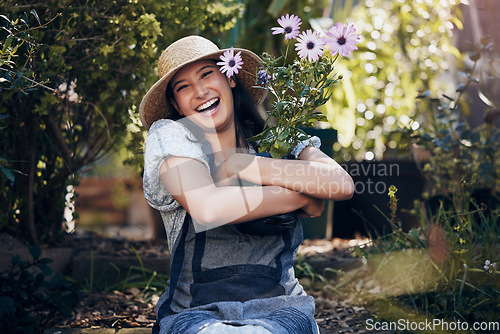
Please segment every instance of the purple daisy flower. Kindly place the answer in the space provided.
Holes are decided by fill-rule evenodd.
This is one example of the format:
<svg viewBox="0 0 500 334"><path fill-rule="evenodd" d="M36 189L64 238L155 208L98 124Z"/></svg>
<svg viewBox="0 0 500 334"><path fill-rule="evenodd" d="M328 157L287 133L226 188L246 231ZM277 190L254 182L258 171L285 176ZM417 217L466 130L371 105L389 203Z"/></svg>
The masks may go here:
<svg viewBox="0 0 500 334"><path fill-rule="evenodd" d="M221 66L220 71L227 74L226 75L229 79L234 74L238 74L238 70L242 68L243 61L241 55L241 50L235 56L233 46L228 50L227 50L220 56L221 62L217 62L217 65Z"/></svg>
<svg viewBox="0 0 500 334"><path fill-rule="evenodd" d="M298 36L301 23L301 19L297 16L293 14L291 15L287 14L277 20L281 27L275 27L271 28L273 34L285 34L285 41L288 39L294 39Z"/></svg>
<svg viewBox="0 0 500 334"><path fill-rule="evenodd" d="M322 56L324 52L323 49L325 45L324 40L320 36L318 32L309 29L298 36L297 41L295 49L302 60L307 58L310 62L317 61L321 55Z"/></svg>
<svg viewBox="0 0 500 334"><path fill-rule="evenodd" d="M354 25L349 25L347 22L344 26L339 22L338 22L326 32L327 37L325 38L326 44L329 48L332 56L338 52L340 56L346 56L350 55L352 51L358 49L356 44L358 44L360 39L359 35L355 33L356 31Z"/></svg>

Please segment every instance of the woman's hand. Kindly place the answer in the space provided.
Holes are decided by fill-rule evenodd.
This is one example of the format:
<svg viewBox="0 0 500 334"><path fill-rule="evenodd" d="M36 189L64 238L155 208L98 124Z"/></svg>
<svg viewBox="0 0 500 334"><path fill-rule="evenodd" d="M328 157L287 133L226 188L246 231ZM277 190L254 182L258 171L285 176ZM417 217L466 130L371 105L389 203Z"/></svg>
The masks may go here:
<svg viewBox="0 0 500 334"><path fill-rule="evenodd" d="M224 160L217 168L213 176L215 184L219 187L228 186L233 186L237 185L237 178L236 174L232 174L230 173L228 165L227 160Z"/></svg>
<svg viewBox="0 0 500 334"><path fill-rule="evenodd" d="M243 170L249 168L258 169L255 160L255 156L250 154L236 153L231 155L220 164L213 175L214 181L218 187L227 186L249 186L257 184L252 182L241 177L240 172ZM258 171L253 171L253 173L258 175ZM245 174L250 171L245 170Z"/></svg>
<svg viewBox="0 0 500 334"><path fill-rule="evenodd" d="M308 200L306 205L305 206L301 208L301 212L298 216L308 218L318 217L321 215L325 207L325 200L309 196L306 196Z"/></svg>

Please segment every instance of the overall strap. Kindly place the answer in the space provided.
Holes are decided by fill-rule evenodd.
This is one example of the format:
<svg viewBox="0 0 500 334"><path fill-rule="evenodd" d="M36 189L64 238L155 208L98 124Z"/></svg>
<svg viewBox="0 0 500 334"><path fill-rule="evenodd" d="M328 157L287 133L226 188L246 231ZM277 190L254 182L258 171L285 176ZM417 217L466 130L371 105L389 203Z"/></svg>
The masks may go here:
<svg viewBox="0 0 500 334"><path fill-rule="evenodd" d="M284 246L276 257L276 263L278 271L281 273L283 268L283 258L284 254L290 251L292 246L293 233L293 229L287 229L281 234L284 245Z"/></svg>
<svg viewBox="0 0 500 334"><path fill-rule="evenodd" d="M204 232L200 232L196 233L195 238L195 243L192 261L192 271L194 275L201 273L202 269L201 268L202 259L204 255L206 242L206 231L202 231Z"/></svg>
<svg viewBox="0 0 500 334"><path fill-rule="evenodd" d="M152 332L154 334L159 334L160 328L159 324L160 324L161 319L171 311L171 305L178 281L181 273L184 260L185 252L185 245L186 237L188 233L190 222L190 216L187 212L184 220L180 238L178 245L172 258L171 272L169 292L167 300L164 301L158 310L157 319L153 327Z"/></svg>

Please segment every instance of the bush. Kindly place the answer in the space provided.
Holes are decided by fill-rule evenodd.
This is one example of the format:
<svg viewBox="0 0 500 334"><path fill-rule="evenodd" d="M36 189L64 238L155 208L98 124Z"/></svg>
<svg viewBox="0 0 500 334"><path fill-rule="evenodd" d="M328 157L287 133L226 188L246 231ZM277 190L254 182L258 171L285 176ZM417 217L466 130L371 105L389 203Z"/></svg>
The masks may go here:
<svg viewBox="0 0 500 334"><path fill-rule="evenodd" d="M494 62L493 45L486 37L469 55L470 64L465 63L461 71L462 82L458 84L454 93L442 92L439 96L426 92L420 95L418 106L421 111L421 116L417 119L421 124L419 131L412 131L409 127L403 134L412 141L429 152L429 160L424 167L424 171L431 181L433 186L430 196L445 196L456 205L467 206L471 196L479 196L482 191L499 202L500 188L500 127L498 126L500 118L500 101L495 96L491 88L500 83L500 72L496 72L494 68L482 68L486 64ZM470 105L467 100L471 98L468 93L474 86L487 102L482 124L475 126L468 120L470 115L481 111L479 105ZM489 85L485 82L487 77L491 78L493 85ZM479 67L481 58L487 58L484 62Z"/></svg>
<svg viewBox="0 0 500 334"><path fill-rule="evenodd" d="M401 223L396 215L397 205L396 189L391 187L389 191L389 206L392 214L387 218L392 226L392 233L383 237L373 236L371 245L355 250L367 263L366 270L372 286L369 292L360 290L359 296L369 302L382 319L396 322L400 319L419 321L436 319L448 322L467 322L472 329L472 322L493 322L498 321L496 311L500 302L499 257L500 237L499 164L500 130L495 119L498 114L499 102L488 89L488 85L478 79L486 77L475 72L485 71L477 63L482 56L489 59L482 64L490 64L493 45L485 38L469 56L470 61L462 69L463 80L455 89L455 95L443 92L439 98L428 92L421 94L417 105L421 112L419 120L421 125L418 130L412 130L410 125L402 135L428 150L429 158L423 171L431 182L432 188L426 197L416 202L412 212L420 221L419 227L406 232L401 229ZM484 117L484 123L475 127L468 122L468 100L471 85L478 85L483 98L489 101ZM495 81L500 78L497 73L487 67L488 77ZM476 112L476 106L471 106L470 112Z"/></svg>
<svg viewBox="0 0 500 334"><path fill-rule="evenodd" d="M72 308L77 304L80 297L79 289L60 273L52 274L52 270L48 265L53 260L45 258L40 258L41 252L39 246L31 246L30 251L33 261L22 261L16 256L12 258L10 269L0 273L1 296L0 301L0 333L39 333L59 315L70 317ZM46 279L52 275L50 282Z"/></svg>
<svg viewBox="0 0 500 334"><path fill-rule="evenodd" d="M216 33L229 29L239 15L242 7L234 0L225 0L223 8L214 0L202 0L191 2L189 7L182 1L97 1L46 1L42 4L38 1L26 1L21 5L12 0L1 1L0 11L5 14L0 17L0 87L2 94L0 113L10 117L3 119L0 145L3 159L1 165L12 170L17 170L27 175L18 177L13 186L9 177L0 179L0 230L12 232L34 244L41 242L54 242L61 236L67 186L78 183L78 172L84 166L90 165L109 152L120 148L131 141L136 155L143 139L138 127L136 107L147 89L157 78L154 65L163 47L181 35L209 31Z"/></svg>
<svg viewBox="0 0 500 334"><path fill-rule="evenodd" d="M396 224L392 234L379 238L375 237L370 245L356 249L356 253L365 259L367 272L364 276L375 288L358 294L359 298L367 303L383 320L396 322L400 319L415 321L438 319L449 322L466 321L472 329L472 322L493 322L498 320L495 310L500 302L500 271L495 270L499 260L497 250L500 245L500 228L498 224L499 210L493 215L485 215L485 206L479 206L473 211L446 210L442 204L435 212L418 212L421 222L421 226L408 232L402 231Z"/></svg>

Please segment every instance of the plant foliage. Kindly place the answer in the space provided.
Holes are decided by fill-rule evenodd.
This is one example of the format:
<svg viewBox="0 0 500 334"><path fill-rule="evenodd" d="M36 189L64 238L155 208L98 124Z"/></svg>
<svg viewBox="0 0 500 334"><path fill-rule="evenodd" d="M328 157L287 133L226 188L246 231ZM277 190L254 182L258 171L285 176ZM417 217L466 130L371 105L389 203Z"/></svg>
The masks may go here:
<svg viewBox="0 0 500 334"><path fill-rule="evenodd" d="M270 125L260 134L247 140L259 141L259 150L271 153L271 157L281 158L287 154L301 141L310 138L299 126L313 126L318 121L325 121L325 117L317 108L323 105L329 100L334 86L340 78L334 73L334 62L336 58L325 56L313 63L305 60L296 59L292 64L283 64L286 60L285 55L276 59L265 53L263 57L264 62L263 66L270 78L266 87L271 93L275 99L268 113L268 120L273 119L275 124Z"/></svg>
<svg viewBox="0 0 500 334"><path fill-rule="evenodd" d="M491 88L495 88L495 85L486 85L485 69L477 68L481 58L486 58L486 64L496 61L491 58L493 45L488 38L484 38L474 51L469 54L470 65L465 67L461 73L462 81L456 86L454 94L442 93L440 97L435 97L429 92L420 95L419 107L422 117L418 118L422 125L419 130L413 131L408 127L405 132L405 136L410 137L415 143L429 151L430 155L429 161L424 167L424 171L433 184L433 191L430 195L445 195L455 202L464 199L466 205L471 196L484 192L498 201L500 190L500 127L498 126L500 118L500 100L492 94ZM475 126L468 120L472 113L482 112L474 108L470 109L467 100L470 96L473 88L478 89L479 93L487 103L487 108L483 115L483 124ZM500 84L500 73L495 72L494 67L486 70L493 83Z"/></svg>
<svg viewBox="0 0 500 334"><path fill-rule="evenodd" d="M414 102L418 93L430 90L434 92L440 87L439 74L444 73L452 67L452 57L460 58L460 54L452 43L452 30L462 28L460 1L451 0L407 1L365 0L360 2L353 9L348 20L356 26L362 39L355 57L345 58L337 67L337 73L344 75L343 90L335 90L324 111L333 127L339 131L339 143L333 148L343 155L344 160L382 159L407 153L407 139L397 130L402 126L406 126L419 112Z"/></svg>
<svg viewBox="0 0 500 334"><path fill-rule="evenodd" d="M42 241L53 242L61 235L67 186L77 182L79 169L95 162L109 152L132 142L135 155L143 135L138 129L136 107L147 89L157 78L154 65L163 47L184 34L209 31L215 34L230 28L241 14L242 6L235 1L227 0L222 3L210 0L184 1L123 0L115 1L23 1L7 0L0 3L0 41L1 59L0 86L2 97L0 104L0 114L10 116L2 119L1 143L3 176L7 176L0 185L0 229L26 237L32 244ZM12 186L14 171L23 173Z"/></svg>
<svg viewBox="0 0 500 334"><path fill-rule="evenodd" d="M432 210L423 206L417 209L417 214L421 221L419 227L406 232L399 228L398 224L393 224L393 233L381 237L373 236L372 242L362 247L357 247L355 253L364 259L366 272L363 276L373 288L369 290L358 289L357 300L366 302L376 314L386 321L396 322L403 319L413 322L420 322L424 320L431 322L435 319L448 322L467 322L471 329L474 322L489 322L497 320L495 310L500 302L500 288L496 266L499 259L496 250L500 246L498 215L487 215L485 205L477 206L471 211L462 211L458 208L450 209L442 205Z"/></svg>
<svg viewBox="0 0 500 334"><path fill-rule="evenodd" d="M57 314L67 317L71 316L71 311L80 298L80 294L76 286L60 273L52 274L52 270L49 265L53 260L46 258L41 258L41 250L37 245L29 248L33 261L23 261L17 256L12 257L10 268L0 273L0 285L1 289L0 304L0 332L5 333L40 333Z"/></svg>

